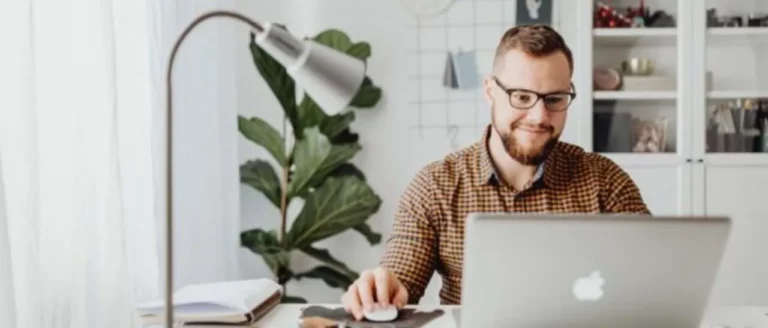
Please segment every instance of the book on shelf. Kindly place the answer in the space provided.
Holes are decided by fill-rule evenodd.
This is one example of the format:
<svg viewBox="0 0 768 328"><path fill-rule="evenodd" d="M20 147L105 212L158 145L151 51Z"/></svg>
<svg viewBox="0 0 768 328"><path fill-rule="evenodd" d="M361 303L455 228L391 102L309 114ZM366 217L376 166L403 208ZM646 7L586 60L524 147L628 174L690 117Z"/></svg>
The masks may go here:
<svg viewBox="0 0 768 328"><path fill-rule="evenodd" d="M281 286L272 280L261 278L263 279L233 281L187 285L173 293L174 321L188 325L195 324L217 324L246 325L253 324L279 304L282 298L283 291ZM137 305L138 314L143 325L165 324L165 298Z"/></svg>

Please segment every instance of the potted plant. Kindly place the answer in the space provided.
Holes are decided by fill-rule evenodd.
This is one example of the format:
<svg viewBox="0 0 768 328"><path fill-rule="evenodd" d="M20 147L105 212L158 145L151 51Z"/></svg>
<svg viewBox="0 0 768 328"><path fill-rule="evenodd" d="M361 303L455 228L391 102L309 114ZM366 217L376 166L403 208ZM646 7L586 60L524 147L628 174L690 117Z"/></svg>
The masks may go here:
<svg viewBox="0 0 768 328"><path fill-rule="evenodd" d="M251 159L240 166L240 182L262 192L270 202L280 210L279 230L253 229L241 232L240 244L260 256L283 287L292 279L313 278L321 279L330 287L346 289L359 274L331 255L328 250L315 247L314 243L351 229L361 233L372 246L381 242L381 235L373 231L366 222L379 208L382 201L366 182L365 175L349 161L361 150L357 134L351 131L350 124L355 118L354 110L328 117L306 93L296 102L296 86L284 68L253 41L255 36L251 34L250 49L256 68L278 100L292 129L293 145L286 144L288 139L259 117L238 117L238 129L244 137L267 150L279 166L277 170L265 159ZM328 29L315 36L313 40L364 60L371 56L371 46L366 42L352 42L344 32L336 29ZM375 107L383 92L366 76L362 86L350 106L355 109L365 109ZM305 272L294 272L290 266L292 252L302 252L322 263ZM304 200L303 207L290 227L286 227L288 206L299 197ZM302 297L285 294L283 302L307 302Z"/></svg>

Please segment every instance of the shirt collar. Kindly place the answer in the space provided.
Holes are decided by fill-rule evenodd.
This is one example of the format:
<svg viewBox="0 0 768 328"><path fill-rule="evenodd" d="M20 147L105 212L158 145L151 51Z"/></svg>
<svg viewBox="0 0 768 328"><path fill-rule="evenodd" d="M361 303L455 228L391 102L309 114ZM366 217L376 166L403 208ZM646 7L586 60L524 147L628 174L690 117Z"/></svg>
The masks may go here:
<svg viewBox="0 0 768 328"><path fill-rule="evenodd" d="M490 156L488 145L492 126L489 124L484 130L481 140L475 144L476 148L476 170L479 174L476 178L475 185L485 185L499 182L498 176ZM559 180L555 175L557 170L557 163L561 162L557 157L558 146L557 145L546 161L538 166L533 178L534 182L541 180L547 185L554 186L555 182Z"/></svg>

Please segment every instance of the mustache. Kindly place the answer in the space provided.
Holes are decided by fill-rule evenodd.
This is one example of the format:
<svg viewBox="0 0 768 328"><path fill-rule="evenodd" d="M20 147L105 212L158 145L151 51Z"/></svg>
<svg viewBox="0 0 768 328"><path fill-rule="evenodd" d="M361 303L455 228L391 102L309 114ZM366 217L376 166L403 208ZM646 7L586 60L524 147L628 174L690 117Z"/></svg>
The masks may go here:
<svg viewBox="0 0 768 328"><path fill-rule="evenodd" d="M544 124L529 124L521 122L519 122L511 125L511 129L513 130L517 128L524 128L532 130L543 130L550 133L554 133L554 128L552 125Z"/></svg>

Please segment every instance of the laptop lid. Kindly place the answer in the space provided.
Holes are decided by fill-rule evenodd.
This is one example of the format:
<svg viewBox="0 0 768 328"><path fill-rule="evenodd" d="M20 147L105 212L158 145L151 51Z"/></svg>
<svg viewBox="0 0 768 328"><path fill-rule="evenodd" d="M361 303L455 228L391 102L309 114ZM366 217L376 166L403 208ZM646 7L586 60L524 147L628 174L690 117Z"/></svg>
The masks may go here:
<svg viewBox="0 0 768 328"><path fill-rule="evenodd" d="M499 213L495 214L469 214L465 231L461 323L463 327L699 327L730 231L730 219L723 217L655 217L640 215L568 215Z"/></svg>

